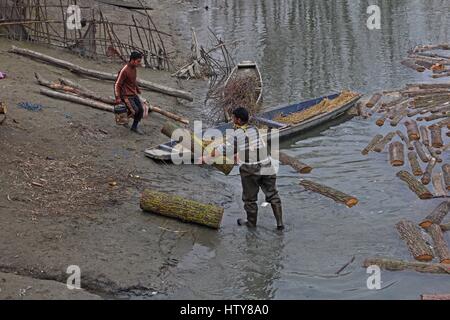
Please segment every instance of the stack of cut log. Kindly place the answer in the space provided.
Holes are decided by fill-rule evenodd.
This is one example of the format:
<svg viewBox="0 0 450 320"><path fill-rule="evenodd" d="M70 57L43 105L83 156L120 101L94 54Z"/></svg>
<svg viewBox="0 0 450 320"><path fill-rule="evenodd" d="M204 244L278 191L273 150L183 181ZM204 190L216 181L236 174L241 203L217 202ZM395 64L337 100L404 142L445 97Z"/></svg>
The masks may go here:
<svg viewBox="0 0 450 320"><path fill-rule="evenodd" d="M405 66L415 70L418 72L425 72L427 69L430 73L432 78L450 77L450 55L446 54L441 54L440 51L445 51L450 50L450 44L439 44L437 45L424 45L418 46L411 50L407 59L401 62Z"/></svg>
<svg viewBox="0 0 450 320"><path fill-rule="evenodd" d="M360 114L368 114L370 110L373 114L377 114L376 124L382 128L388 121L392 127L398 127L397 131L391 131L385 135L377 134L362 151L363 156L372 151L379 152L388 151L390 164L395 167L401 167L409 164L412 173L406 170L399 171L397 175L421 199L429 199L435 197L447 197L447 192L450 188L450 165L445 163L445 155L450 146L443 141L450 135L450 83L436 83L430 84L421 83L417 84L410 84L399 90L374 94L364 106L360 106ZM435 192L430 191L426 186L431 183ZM443 130L448 131L443 134Z"/></svg>

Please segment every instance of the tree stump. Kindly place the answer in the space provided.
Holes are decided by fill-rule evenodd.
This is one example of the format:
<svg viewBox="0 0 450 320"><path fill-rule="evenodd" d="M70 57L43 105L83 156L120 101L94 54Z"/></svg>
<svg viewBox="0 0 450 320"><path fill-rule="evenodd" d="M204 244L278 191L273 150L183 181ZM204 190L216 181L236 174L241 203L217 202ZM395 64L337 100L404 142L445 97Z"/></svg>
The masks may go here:
<svg viewBox="0 0 450 320"><path fill-rule="evenodd" d="M433 224L441 224L444 218L447 214L450 208L450 202L446 201L443 201L435 208L429 213L423 221L419 223L419 227L420 226L425 229L429 227Z"/></svg>
<svg viewBox="0 0 450 320"><path fill-rule="evenodd" d="M450 190L450 165L448 164L444 164L442 167L443 176L444 180L444 184L445 184L447 190Z"/></svg>
<svg viewBox="0 0 450 320"><path fill-rule="evenodd" d="M387 144L392 140L395 135L395 132L390 132L375 145L373 149L376 152L382 152Z"/></svg>
<svg viewBox="0 0 450 320"><path fill-rule="evenodd" d="M394 259L386 258L369 258L364 261L362 266L366 268L372 265L376 265L381 269L391 271L396 271L411 270L416 271L421 273L444 274L450 274L450 266L446 264L435 263L419 262L412 262Z"/></svg>
<svg viewBox="0 0 450 320"><path fill-rule="evenodd" d="M282 164L291 166L293 169L299 173L304 174L310 173L312 171L312 167L304 163L299 160L288 155L283 152L279 151L279 160Z"/></svg>
<svg viewBox="0 0 450 320"><path fill-rule="evenodd" d="M411 140L418 140L420 139L420 135L418 127L416 121L412 120L409 120L404 123L406 127L407 131L408 138Z"/></svg>
<svg viewBox="0 0 450 320"><path fill-rule="evenodd" d="M431 199L433 196L431 192L422 184L413 177L409 172L405 171L401 170L403 171L399 171L396 175L403 181L407 184L411 191L415 192L417 196L421 199Z"/></svg>
<svg viewBox="0 0 450 320"><path fill-rule="evenodd" d="M369 143L361 152L363 155L367 155L370 151L372 151L374 147L383 137L384 136L380 134L376 134Z"/></svg>
<svg viewBox="0 0 450 320"><path fill-rule="evenodd" d="M390 162L392 166L403 166L404 164L404 148L402 143L401 142L395 141L396 142L392 142L389 146L389 152Z"/></svg>
<svg viewBox="0 0 450 320"><path fill-rule="evenodd" d="M431 160L431 157L424 148L420 141L414 141L413 143L419 157L422 161L422 162L427 163Z"/></svg>
<svg viewBox="0 0 450 320"><path fill-rule="evenodd" d="M323 195L336 201L344 204L350 208L358 203L358 199L355 197L346 194L342 192L332 188L312 181L301 179L300 184L306 189Z"/></svg>
<svg viewBox="0 0 450 320"><path fill-rule="evenodd" d="M439 259L440 263L446 264L450 264L450 251L446 242L444 238L443 232L438 224L432 224L427 230L433 240L434 246L434 251L436 255Z"/></svg>
<svg viewBox="0 0 450 320"><path fill-rule="evenodd" d="M414 223L408 220L402 220L395 225L399 233L401 238L405 241L407 245L409 250L414 258L419 261L431 261L433 258L433 253L422 236L420 229L416 227Z"/></svg>
<svg viewBox="0 0 450 320"><path fill-rule="evenodd" d="M431 158L431 159L427 165L423 176L421 180L422 184L427 185L431 182L432 171L436 163L436 159L435 158Z"/></svg>
<svg viewBox="0 0 450 320"><path fill-rule="evenodd" d="M441 132L442 130L440 126L434 125L429 127L431 135L431 145L436 148L439 148L443 146L443 142Z"/></svg>
<svg viewBox="0 0 450 320"><path fill-rule="evenodd" d="M220 227L221 222L224 211L224 208L211 204L206 204L181 197L177 195L171 195L153 190L145 189L141 197L140 206L142 210L159 214L165 216L178 219L186 222L190 222L206 226L217 229Z"/></svg>

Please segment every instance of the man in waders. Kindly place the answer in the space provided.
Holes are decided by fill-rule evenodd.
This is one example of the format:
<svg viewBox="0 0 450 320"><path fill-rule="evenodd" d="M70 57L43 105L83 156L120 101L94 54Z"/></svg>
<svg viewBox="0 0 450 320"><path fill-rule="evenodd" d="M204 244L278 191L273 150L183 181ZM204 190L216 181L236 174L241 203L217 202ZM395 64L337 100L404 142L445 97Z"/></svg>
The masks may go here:
<svg viewBox="0 0 450 320"><path fill-rule="evenodd" d="M237 159L239 167L243 192L242 197L244 204L244 208L247 214L247 220L238 219L238 224L252 228L256 227L258 207L257 202L259 190L261 188L266 198L266 202L270 203L276 220L278 230L283 230L284 226L282 218L282 209L281 200L276 185L276 172L273 166L271 157L268 152L268 147L260 136L258 128L249 124L249 115L247 110L242 107L238 107L233 111L234 133L231 140L227 135L227 142L215 148L210 156L215 157L219 155L228 155L233 154ZM203 157L203 162L210 157Z"/></svg>

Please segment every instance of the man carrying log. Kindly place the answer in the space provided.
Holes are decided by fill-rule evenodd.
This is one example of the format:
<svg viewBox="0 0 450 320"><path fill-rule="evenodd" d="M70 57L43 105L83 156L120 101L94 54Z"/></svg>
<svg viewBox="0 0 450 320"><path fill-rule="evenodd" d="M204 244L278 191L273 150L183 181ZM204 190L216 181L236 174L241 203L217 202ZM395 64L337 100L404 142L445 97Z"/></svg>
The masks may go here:
<svg viewBox="0 0 450 320"><path fill-rule="evenodd" d="M142 55L141 53L134 51L131 52L129 61L120 71L114 84L115 102L116 104L125 103L128 110L128 117L132 117L134 120L130 131L143 135L144 133L136 127L143 117L144 113L144 108L141 102L139 95L141 92L137 84L137 67L141 65Z"/></svg>
<svg viewBox="0 0 450 320"><path fill-rule="evenodd" d="M232 116L234 124L234 133L231 140L228 135L226 142L214 148L210 155L206 155L201 158L202 162L206 162L212 157L216 157L220 155L228 155L233 154L239 166L242 186L243 190L242 199L244 202L244 208L247 214L247 220L241 219L237 220L238 225L245 225L250 228L256 228L258 207L257 202L260 187L264 193L266 198L266 202L270 203L276 220L278 230L283 230L284 226L282 218L282 209L281 200L276 185L276 170L273 165L272 160L269 154L267 145L261 137L258 128L249 124L249 113L244 107L239 107L233 110Z"/></svg>

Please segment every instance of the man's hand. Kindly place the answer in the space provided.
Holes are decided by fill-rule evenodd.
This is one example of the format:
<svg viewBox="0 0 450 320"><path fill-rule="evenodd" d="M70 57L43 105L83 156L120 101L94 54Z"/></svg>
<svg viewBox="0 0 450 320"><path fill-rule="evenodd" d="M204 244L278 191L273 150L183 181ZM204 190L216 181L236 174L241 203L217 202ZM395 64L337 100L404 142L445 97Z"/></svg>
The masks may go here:
<svg viewBox="0 0 450 320"><path fill-rule="evenodd" d="M121 101L120 97L116 97L115 100L114 105L118 105L122 103L122 99Z"/></svg>

